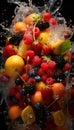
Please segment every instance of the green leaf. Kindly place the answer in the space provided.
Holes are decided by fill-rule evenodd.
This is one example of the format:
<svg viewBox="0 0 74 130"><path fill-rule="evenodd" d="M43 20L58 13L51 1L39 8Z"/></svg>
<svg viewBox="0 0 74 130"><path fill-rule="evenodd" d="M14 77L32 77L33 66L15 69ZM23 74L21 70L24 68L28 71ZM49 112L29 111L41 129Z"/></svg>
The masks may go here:
<svg viewBox="0 0 74 130"><path fill-rule="evenodd" d="M69 40L65 40L60 46L60 54L62 55L69 51L69 50L71 47L71 41Z"/></svg>

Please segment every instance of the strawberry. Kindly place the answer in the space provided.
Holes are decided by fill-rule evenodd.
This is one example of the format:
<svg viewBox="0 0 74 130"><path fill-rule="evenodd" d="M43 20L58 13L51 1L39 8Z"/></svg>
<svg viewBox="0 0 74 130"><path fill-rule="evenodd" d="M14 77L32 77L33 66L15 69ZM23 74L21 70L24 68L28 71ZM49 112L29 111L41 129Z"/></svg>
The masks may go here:
<svg viewBox="0 0 74 130"><path fill-rule="evenodd" d="M9 44L6 46L5 47L3 51L3 55L4 57L8 57L12 55L16 55L17 53L16 47L14 45L10 44Z"/></svg>
<svg viewBox="0 0 74 130"><path fill-rule="evenodd" d="M43 50L43 54L48 55L51 51L51 47L47 45L43 45L42 50Z"/></svg>
<svg viewBox="0 0 74 130"><path fill-rule="evenodd" d="M46 88L42 90L41 90L43 101L44 105L49 105L52 101L53 93L52 88Z"/></svg>

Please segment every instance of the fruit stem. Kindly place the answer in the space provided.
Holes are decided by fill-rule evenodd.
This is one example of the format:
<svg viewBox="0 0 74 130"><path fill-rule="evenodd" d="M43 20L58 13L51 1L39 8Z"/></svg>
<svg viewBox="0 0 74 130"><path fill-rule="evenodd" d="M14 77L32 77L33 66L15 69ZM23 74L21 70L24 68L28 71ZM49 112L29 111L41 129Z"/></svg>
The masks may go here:
<svg viewBox="0 0 74 130"><path fill-rule="evenodd" d="M53 102L46 107L46 109L47 109L55 103L58 99L57 97L56 97Z"/></svg>

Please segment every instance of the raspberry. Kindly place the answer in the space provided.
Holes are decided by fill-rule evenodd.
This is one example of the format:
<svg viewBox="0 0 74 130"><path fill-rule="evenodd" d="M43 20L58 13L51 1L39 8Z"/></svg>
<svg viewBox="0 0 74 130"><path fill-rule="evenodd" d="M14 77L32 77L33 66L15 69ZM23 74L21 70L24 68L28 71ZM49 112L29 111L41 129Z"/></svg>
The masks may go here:
<svg viewBox="0 0 74 130"><path fill-rule="evenodd" d="M28 56L31 61L34 57L34 51L30 50L27 50L25 53L25 57L27 58Z"/></svg>
<svg viewBox="0 0 74 130"><path fill-rule="evenodd" d="M56 66L56 62L54 61L50 61L48 64L48 65L50 69L54 69Z"/></svg>
<svg viewBox="0 0 74 130"><path fill-rule="evenodd" d="M48 63L44 62L46 63L41 63L41 67L44 71L47 70L48 70Z"/></svg>
<svg viewBox="0 0 74 130"><path fill-rule="evenodd" d="M36 83L35 79L31 78L29 78L27 82L28 84L32 84L35 85Z"/></svg>
<svg viewBox="0 0 74 130"><path fill-rule="evenodd" d="M19 91L23 88L22 87L21 85L17 85L15 86L16 92L21 92Z"/></svg>
<svg viewBox="0 0 74 130"><path fill-rule="evenodd" d="M36 66L40 65L41 61L41 58L40 57L36 55L35 57L34 55L33 61L33 65Z"/></svg>
<svg viewBox="0 0 74 130"><path fill-rule="evenodd" d="M28 45L31 45L33 42L33 38L31 34L24 34L23 39L24 39L24 43Z"/></svg>
<svg viewBox="0 0 74 130"><path fill-rule="evenodd" d="M27 73L23 73L25 74L21 74L23 75L21 76L23 80L27 81L29 77Z"/></svg>
<svg viewBox="0 0 74 130"><path fill-rule="evenodd" d="M45 73L41 67L38 71L38 75L42 76L46 74Z"/></svg>
<svg viewBox="0 0 74 130"><path fill-rule="evenodd" d="M21 98L21 94L18 92L16 93L15 94L15 98L18 100L22 99Z"/></svg>
<svg viewBox="0 0 74 130"><path fill-rule="evenodd" d="M63 70L65 71L69 71L71 69L71 65L68 63L67 62L64 66Z"/></svg>
<svg viewBox="0 0 74 130"><path fill-rule="evenodd" d="M50 77L46 79L46 84L48 85L52 85L54 83L54 79L51 77Z"/></svg>
<svg viewBox="0 0 74 130"><path fill-rule="evenodd" d="M25 74L27 71L27 73L32 69L32 65L30 64L26 64L23 69Z"/></svg>

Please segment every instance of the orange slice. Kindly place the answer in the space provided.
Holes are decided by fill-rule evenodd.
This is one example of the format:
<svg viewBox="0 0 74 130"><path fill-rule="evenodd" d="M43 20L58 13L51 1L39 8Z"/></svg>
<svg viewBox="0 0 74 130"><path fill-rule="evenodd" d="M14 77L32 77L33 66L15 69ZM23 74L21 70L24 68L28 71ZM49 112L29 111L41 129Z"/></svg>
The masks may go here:
<svg viewBox="0 0 74 130"><path fill-rule="evenodd" d="M24 123L25 122L27 124L31 124L35 122L35 115L33 110L31 106L29 105L24 109L22 110L21 117Z"/></svg>

